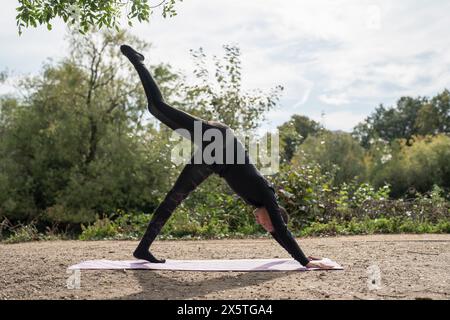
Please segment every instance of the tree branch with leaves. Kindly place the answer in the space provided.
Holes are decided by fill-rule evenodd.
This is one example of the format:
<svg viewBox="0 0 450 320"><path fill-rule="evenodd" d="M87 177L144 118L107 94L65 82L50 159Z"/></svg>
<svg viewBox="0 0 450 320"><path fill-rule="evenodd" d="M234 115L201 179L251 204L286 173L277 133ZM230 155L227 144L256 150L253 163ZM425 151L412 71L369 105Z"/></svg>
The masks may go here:
<svg viewBox="0 0 450 320"><path fill-rule="evenodd" d="M48 30L52 29L53 19L60 18L69 26L75 26L80 33L85 33L94 28L100 29L104 27L119 30L120 25L119 21L124 13L128 23L131 27L134 21L144 22L148 22L152 14L156 8L161 8L163 18L175 16L177 13L175 9L176 3L184 0L94 0L93 0L18 0L19 4L17 8L16 22L19 34L21 34L25 28L36 27L39 25L46 25Z"/></svg>

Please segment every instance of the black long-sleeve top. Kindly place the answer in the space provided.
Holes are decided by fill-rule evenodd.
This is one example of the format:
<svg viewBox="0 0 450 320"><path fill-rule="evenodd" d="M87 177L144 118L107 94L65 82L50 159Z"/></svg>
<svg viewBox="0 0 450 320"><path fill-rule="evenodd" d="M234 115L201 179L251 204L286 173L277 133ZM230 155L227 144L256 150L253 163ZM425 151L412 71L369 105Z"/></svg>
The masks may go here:
<svg viewBox="0 0 450 320"><path fill-rule="evenodd" d="M250 160L247 152L238 139L234 136L234 157L235 163L213 164L212 169L223 178L224 178L230 187L247 203L256 207L265 207L270 217L274 230L271 234L276 241L296 260L304 266L309 263L309 259L305 255L283 221L275 194L275 190L265 178L261 174ZM246 160L241 165L237 160L239 154ZM223 156L225 157L231 147L228 144Z"/></svg>

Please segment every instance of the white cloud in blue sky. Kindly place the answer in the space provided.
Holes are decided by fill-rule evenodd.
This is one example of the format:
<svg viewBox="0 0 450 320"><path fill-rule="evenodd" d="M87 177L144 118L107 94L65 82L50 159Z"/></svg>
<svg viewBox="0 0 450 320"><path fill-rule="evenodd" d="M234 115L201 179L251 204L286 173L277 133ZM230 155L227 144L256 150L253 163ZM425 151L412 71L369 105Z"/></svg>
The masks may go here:
<svg viewBox="0 0 450 320"><path fill-rule="evenodd" d="M279 108L269 112L267 128L273 128L285 121L294 113L304 114L318 121L323 121L327 128L349 130L373 111L380 102L391 106L401 95L430 96L450 86L450 40L447 34L450 29L450 20L446 17L450 9L450 2L445 0L440 1L400 0L395 1L365 0L328 1L224 0L205 1L197 0L186 0L177 6L178 16L171 19L163 19L155 15L154 20L149 24L138 24L129 31L154 44L149 58L157 62L166 62L188 74L193 70L189 49L203 47L207 53L221 55L223 44L238 44L242 51L244 87L267 89L281 84L286 88ZM60 58L68 52L64 40L65 27L58 22L51 33L44 28L26 30L23 36L18 37L14 19L16 0L3 0L0 15L0 70L7 68L19 74L38 72L41 65L48 57Z"/></svg>

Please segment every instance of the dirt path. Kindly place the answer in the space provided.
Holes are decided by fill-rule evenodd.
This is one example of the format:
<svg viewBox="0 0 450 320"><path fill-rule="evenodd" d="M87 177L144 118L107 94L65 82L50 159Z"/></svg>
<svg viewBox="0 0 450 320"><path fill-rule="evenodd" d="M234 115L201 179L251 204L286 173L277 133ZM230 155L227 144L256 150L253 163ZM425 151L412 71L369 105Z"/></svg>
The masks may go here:
<svg viewBox="0 0 450 320"><path fill-rule="evenodd" d="M70 241L38 242L8 245L0 244L0 299L184 299L450 299L450 235L378 235L366 236L300 239L300 242L306 253L332 258L344 266L345 271L317 272L208 273L155 271L81 271L81 289L67 289L66 284L68 266L84 260L97 259L128 259L137 242L129 241L106 241L92 242ZM280 258L290 257L272 240L254 240L174 241L159 241L154 244L154 254L160 257L175 259ZM381 274L381 287L375 290L368 285L368 270L369 266L379 266Z"/></svg>

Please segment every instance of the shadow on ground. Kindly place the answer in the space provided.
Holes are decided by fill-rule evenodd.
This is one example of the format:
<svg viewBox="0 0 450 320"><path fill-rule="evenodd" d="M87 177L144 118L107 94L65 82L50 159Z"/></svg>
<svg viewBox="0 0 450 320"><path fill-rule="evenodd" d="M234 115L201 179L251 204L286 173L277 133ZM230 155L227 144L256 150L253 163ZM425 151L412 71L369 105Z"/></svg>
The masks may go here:
<svg viewBox="0 0 450 320"><path fill-rule="evenodd" d="M290 272L231 272L227 273L219 272L202 273L201 278L208 278L195 281L196 276L189 272L190 276L184 278L182 272L178 271L165 271L163 275L159 272L144 270L133 270L132 273L139 282L142 289L141 292L118 298L119 299L182 299L205 298L206 295L217 293L228 290L237 289L242 289L247 287L256 286L271 280L288 276Z"/></svg>

